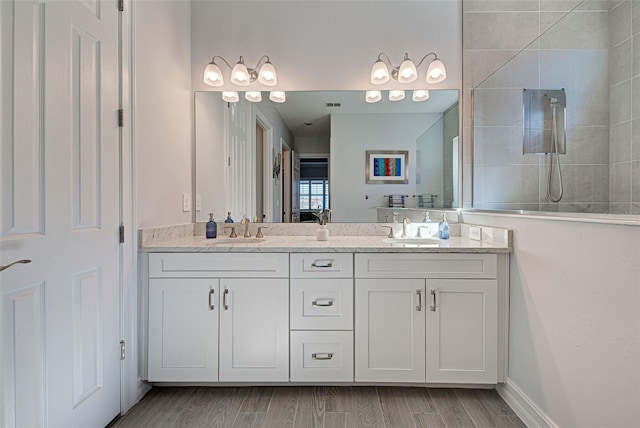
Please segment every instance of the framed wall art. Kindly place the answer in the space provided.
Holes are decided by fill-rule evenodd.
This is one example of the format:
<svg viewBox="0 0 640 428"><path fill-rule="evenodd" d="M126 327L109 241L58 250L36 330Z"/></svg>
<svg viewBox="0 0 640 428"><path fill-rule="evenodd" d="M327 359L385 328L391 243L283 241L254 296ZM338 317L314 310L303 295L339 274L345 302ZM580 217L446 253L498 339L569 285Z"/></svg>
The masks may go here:
<svg viewBox="0 0 640 428"><path fill-rule="evenodd" d="M366 158L365 171L367 184L408 184L408 151L388 150L366 150Z"/></svg>

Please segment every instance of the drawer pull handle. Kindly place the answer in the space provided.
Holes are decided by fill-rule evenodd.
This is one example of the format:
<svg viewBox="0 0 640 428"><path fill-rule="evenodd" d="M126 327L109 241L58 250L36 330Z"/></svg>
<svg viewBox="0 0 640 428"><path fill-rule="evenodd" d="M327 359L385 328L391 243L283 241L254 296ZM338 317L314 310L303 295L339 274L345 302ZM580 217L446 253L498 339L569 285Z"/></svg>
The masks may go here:
<svg viewBox="0 0 640 428"><path fill-rule="evenodd" d="M317 360L330 360L332 359L334 354L332 353L313 353L312 355L312 359Z"/></svg>
<svg viewBox="0 0 640 428"><path fill-rule="evenodd" d="M329 307L333 306L334 302L332 299L317 299L312 302L312 306L321 307Z"/></svg>
<svg viewBox="0 0 640 428"><path fill-rule="evenodd" d="M5 270L17 264L26 264L31 263L31 260L27 259L21 259L23 260L18 260L3 266L0 266L0 272Z"/></svg>
<svg viewBox="0 0 640 428"><path fill-rule="evenodd" d="M209 310L211 311L215 310L215 306L212 302L212 298L214 295L215 291L214 289L210 289L209 296L209 301L208 299L209 306Z"/></svg>
<svg viewBox="0 0 640 428"><path fill-rule="evenodd" d="M422 309L422 291L423 290L419 289L415 291L418 296L418 305L416 306L416 310L419 311L423 310Z"/></svg>
<svg viewBox="0 0 640 428"><path fill-rule="evenodd" d="M436 290L430 290L430 293L432 297L432 306L430 306L430 310L434 312L436 311Z"/></svg>
<svg viewBox="0 0 640 428"><path fill-rule="evenodd" d="M312 267L317 268L331 268L333 265L333 260L315 260L311 265Z"/></svg>
<svg viewBox="0 0 640 428"><path fill-rule="evenodd" d="M223 306L224 310L228 310L227 300L227 296L229 292L229 290L225 287L223 294Z"/></svg>

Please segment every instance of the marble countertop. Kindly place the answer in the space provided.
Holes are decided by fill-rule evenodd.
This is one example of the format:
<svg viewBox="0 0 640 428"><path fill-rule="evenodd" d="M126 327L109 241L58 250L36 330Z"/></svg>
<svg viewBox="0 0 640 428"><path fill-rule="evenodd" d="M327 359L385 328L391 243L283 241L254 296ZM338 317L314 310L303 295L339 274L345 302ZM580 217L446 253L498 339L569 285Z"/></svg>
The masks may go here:
<svg viewBox="0 0 640 428"><path fill-rule="evenodd" d="M214 239L207 239L202 236L190 236L141 246L139 251L148 253L157 252L218 252L222 253L245 252L326 252L373 253L377 252L392 253L418 252L423 253L510 253L512 249L507 245L498 245L457 236L452 237L448 240L443 240L435 244L409 244L387 243L383 242L384 236L330 236L329 241L317 241L315 236L267 236L260 240L253 238L244 238L240 236L236 238L221 237Z"/></svg>

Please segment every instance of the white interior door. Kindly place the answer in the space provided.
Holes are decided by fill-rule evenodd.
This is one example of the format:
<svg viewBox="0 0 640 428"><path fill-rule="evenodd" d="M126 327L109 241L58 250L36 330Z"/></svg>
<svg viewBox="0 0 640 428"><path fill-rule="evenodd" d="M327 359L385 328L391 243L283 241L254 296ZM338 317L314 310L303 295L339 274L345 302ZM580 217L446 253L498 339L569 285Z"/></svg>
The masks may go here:
<svg viewBox="0 0 640 428"><path fill-rule="evenodd" d="M244 214L251 218L251 213L255 211L255 186L254 179L255 175L254 160L252 154L256 153L251 147L251 134L250 107L248 103L241 100L235 103L229 103L226 114L228 170L227 191L227 211L231 211L232 217L238 223Z"/></svg>
<svg viewBox="0 0 640 428"><path fill-rule="evenodd" d="M117 124L118 94L118 14L116 1L59 1L47 2L15 0L0 2L1 42L1 108L2 216L0 220L0 264L5 265L16 259L30 259L33 263L15 266L0 273L2 398L0 420L1 426L104 426L120 412L119 304L119 136Z"/></svg>

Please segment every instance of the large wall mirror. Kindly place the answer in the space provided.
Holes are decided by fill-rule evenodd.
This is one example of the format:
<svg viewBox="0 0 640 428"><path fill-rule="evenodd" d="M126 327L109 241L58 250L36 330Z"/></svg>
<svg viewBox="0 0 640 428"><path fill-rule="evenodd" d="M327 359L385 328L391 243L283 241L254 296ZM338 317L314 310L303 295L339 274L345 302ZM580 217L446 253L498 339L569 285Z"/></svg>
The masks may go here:
<svg viewBox="0 0 640 428"><path fill-rule="evenodd" d="M238 221L244 216L268 222L313 221L313 213L329 207L332 222L368 222L385 221L383 207L389 207L389 195L402 196L405 209L455 208L460 206L460 151L458 147L459 123L458 90L431 90L429 100L414 103L409 90L405 100L390 102L384 90L382 100L376 103L366 103L364 91L312 91L286 92L286 103L273 103L264 92L262 102L252 103L242 100L236 103L223 103L219 92L196 92L195 97L196 171L195 184L197 221L206 221L210 212L220 221L230 212L233 220ZM381 179L367 180L368 151L377 153L375 161L382 165L393 159L394 153L403 153L402 174L406 174L406 182Z"/></svg>

